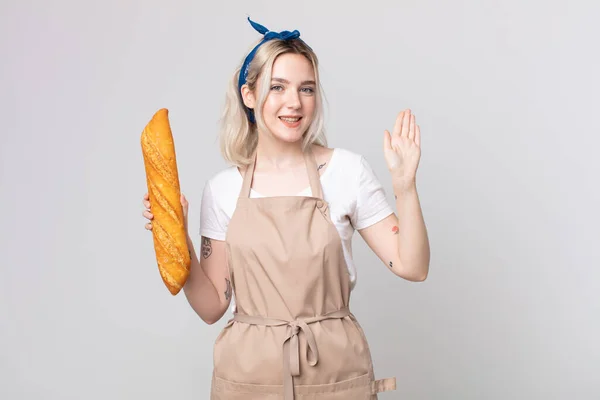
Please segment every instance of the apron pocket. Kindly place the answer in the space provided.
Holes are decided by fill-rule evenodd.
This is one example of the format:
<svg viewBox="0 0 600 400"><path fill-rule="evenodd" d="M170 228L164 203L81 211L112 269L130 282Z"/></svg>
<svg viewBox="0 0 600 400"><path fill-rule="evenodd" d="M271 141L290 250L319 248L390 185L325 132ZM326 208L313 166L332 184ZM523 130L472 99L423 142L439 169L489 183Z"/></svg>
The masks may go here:
<svg viewBox="0 0 600 400"><path fill-rule="evenodd" d="M304 385L296 386L295 393L295 400L306 400L310 399L329 400L371 400L377 398L376 393L382 391L381 386L374 382L369 373L361 376L343 381L329 384L309 385ZM211 400L258 400L262 399L271 400L283 398L283 385L265 385L238 383L219 378L213 375L211 396Z"/></svg>

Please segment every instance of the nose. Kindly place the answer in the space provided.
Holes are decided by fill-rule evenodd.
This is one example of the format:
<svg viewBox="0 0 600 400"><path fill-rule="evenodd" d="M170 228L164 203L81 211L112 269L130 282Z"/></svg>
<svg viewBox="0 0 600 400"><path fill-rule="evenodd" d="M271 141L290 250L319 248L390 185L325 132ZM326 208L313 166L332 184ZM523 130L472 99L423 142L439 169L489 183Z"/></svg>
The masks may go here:
<svg viewBox="0 0 600 400"><path fill-rule="evenodd" d="M296 110L301 108L301 104L300 97L297 91L293 90L288 90L287 93L286 104L288 108Z"/></svg>

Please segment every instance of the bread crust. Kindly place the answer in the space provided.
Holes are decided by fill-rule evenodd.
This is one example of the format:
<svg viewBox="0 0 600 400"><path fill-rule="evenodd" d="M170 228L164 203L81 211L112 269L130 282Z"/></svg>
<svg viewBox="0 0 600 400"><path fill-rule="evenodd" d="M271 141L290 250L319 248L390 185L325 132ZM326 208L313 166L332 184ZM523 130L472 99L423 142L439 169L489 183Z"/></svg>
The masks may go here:
<svg viewBox="0 0 600 400"><path fill-rule="evenodd" d="M183 210L180 199L181 194L174 142L169 120L168 109L162 108L155 113L144 129L141 135L141 143L146 175L146 180L153 218L152 223L152 232L156 259L160 276L172 295L178 294L188 278L190 270L190 255L188 247L184 222Z"/></svg>

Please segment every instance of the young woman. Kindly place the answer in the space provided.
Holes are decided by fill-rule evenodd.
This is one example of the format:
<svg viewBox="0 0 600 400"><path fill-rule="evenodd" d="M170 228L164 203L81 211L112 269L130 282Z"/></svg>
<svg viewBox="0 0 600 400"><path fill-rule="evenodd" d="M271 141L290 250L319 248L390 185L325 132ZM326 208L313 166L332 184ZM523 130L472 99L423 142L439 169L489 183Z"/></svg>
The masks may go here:
<svg viewBox="0 0 600 400"><path fill-rule="evenodd" d="M236 72L227 97L220 135L222 155L232 166L213 176L204 187L201 211L201 257L196 257L192 239L188 236L188 244L192 252L191 273L183 290L192 308L208 325L217 322L225 314L235 294L234 314L217 339L215 345L211 400L292 399L332 399L359 400L376 399L378 392L395 389L395 378L375 380L369 347L362 329L349 309L350 294L357 277L351 250L352 235L356 229L392 274L411 281L423 281L428 275L429 245L416 188L416 172L420 157L420 130L410 109L398 114L392 133L385 131L383 137L383 153L392 178L397 216L387 201L383 188L364 157L344 149L326 147L317 57L311 48L300 39L297 31L272 32L250 20L253 27L264 36ZM147 193L144 197L146 229L152 229L152 215ZM183 195L181 201L187 221L188 204Z"/></svg>

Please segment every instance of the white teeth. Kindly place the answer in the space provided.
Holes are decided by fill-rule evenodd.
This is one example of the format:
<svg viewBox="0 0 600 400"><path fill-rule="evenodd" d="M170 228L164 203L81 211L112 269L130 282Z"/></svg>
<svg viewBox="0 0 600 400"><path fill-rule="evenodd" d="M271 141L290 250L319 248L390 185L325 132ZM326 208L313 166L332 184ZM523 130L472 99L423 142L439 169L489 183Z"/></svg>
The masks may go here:
<svg viewBox="0 0 600 400"><path fill-rule="evenodd" d="M293 123L298 121L300 120L299 116L298 118L292 118L280 117L280 119L286 122Z"/></svg>

